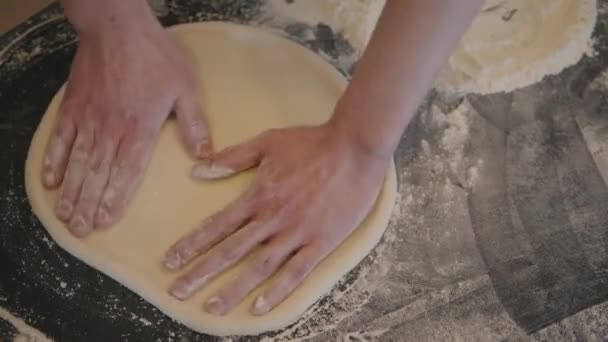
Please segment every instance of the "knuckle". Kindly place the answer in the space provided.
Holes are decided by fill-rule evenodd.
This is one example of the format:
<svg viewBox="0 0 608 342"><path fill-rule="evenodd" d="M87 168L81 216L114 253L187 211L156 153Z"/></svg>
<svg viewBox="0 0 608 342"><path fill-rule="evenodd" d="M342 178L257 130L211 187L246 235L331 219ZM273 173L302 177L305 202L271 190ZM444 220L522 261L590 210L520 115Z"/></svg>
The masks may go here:
<svg viewBox="0 0 608 342"><path fill-rule="evenodd" d="M106 150L114 149L123 134L123 133L119 125L116 127L113 125L104 124L99 130L99 143L103 148L104 152L109 152Z"/></svg>
<svg viewBox="0 0 608 342"><path fill-rule="evenodd" d="M94 141L94 135L92 130L89 130L85 129L80 132L76 143L74 149L79 152L86 153L92 148Z"/></svg>
<svg viewBox="0 0 608 342"><path fill-rule="evenodd" d="M75 202L78 193L77 189L79 184L72 178L66 177L65 181L62 188L61 197L66 200L68 200L71 202Z"/></svg>
<svg viewBox="0 0 608 342"><path fill-rule="evenodd" d="M130 135L140 131L143 125L140 119L136 116L127 111L128 112L123 112L123 114L116 117L111 124L112 128L114 128L118 131L124 132L125 134Z"/></svg>
<svg viewBox="0 0 608 342"><path fill-rule="evenodd" d="M185 238L182 239L185 241L190 241L197 246L203 245L205 241L207 236L205 227L207 227L203 224L201 224L190 232Z"/></svg>
<svg viewBox="0 0 608 342"><path fill-rule="evenodd" d="M235 153L239 150L242 145L233 145L228 147L227 147L218 154L221 156L227 156L231 155Z"/></svg>
<svg viewBox="0 0 608 342"><path fill-rule="evenodd" d="M120 197L121 197L120 193L113 187L108 187L104 193L102 203L105 208L110 214L114 214L117 209L118 205L117 205L120 201Z"/></svg>
<svg viewBox="0 0 608 342"><path fill-rule="evenodd" d="M204 120L199 115L195 115L192 120L188 123L189 129L194 133L198 133L205 130L206 129L206 125Z"/></svg>
<svg viewBox="0 0 608 342"><path fill-rule="evenodd" d="M65 118L61 118L58 122L54 132L55 137L61 141L62 142L66 142L71 137L73 129L73 125L70 119Z"/></svg>
<svg viewBox="0 0 608 342"><path fill-rule="evenodd" d="M237 248L231 244L230 245L218 247L220 248L219 253L220 258L224 260L233 260L237 259L240 255L238 248Z"/></svg>
<svg viewBox="0 0 608 342"><path fill-rule="evenodd" d="M264 207L265 211L269 212L273 214L278 212L282 210L284 206L284 201L278 196L269 191L264 194L260 195L261 205Z"/></svg>
<svg viewBox="0 0 608 342"><path fill-rule="evenodd" d="M186 260L191 258L194 254L195 250L190 242L191 241L184 241L183 244L178 247L177 252L180 256L181 258L186 259Z"/></svg>
<svg viewBox="0 0 608 342"><path fill-rule="evenodd" d="M101 173L102 169L103 159L104 159L103 152L98 149L94 151L93 151L89 164L89 168L91 172L92 175L97 176Z"/></svg>
<svg viewBox="0 0 608 342"><path fill-rule="evenodd" d="M140 161L134 160L129 161L124 161L117 165L113 167L113 172L112 176L111 185L114 190L115 194L126 192L126 189L133 185L137 183L139 176L144 172L144 167Z"/></svg>
<svg viewBox="0 0 608 342"><path fill-rule="evenodd" d="M95 192L91 189L86 187L85 183L85 188L82 190L78 200L78 207L82 209L88 209L94 206L96 196Z"/></svg>
<svg viewBox="0 0 608 342"><path fill-rule="evenodd" d="M108 191L110 188L119 186L118 182L116 181L120 179L120 174L122 171L122 167L119 165L114 164L110 168L110 179L107 187Z"/></svg>
<svg viewBox="0 0 608 342"><path fill-rule="evenodd" d="M76 103L78 103L73 98L73 97L68 95L69 93L64 96L64 97L62 102L59 108L59 112L62 118L63 117L68 117L74 115L78 107Z"/></svg>
<svg viewBox="0 0 608 342"><path fill-rule="evenodd" d="M88 152L85 148L81 146L77 146L72 151L70 159L72 163L76 163L74 166L78 164L79 168L88 158Z"/></svg>
<svg viewBox="0 0 608 342"><path fill-rule="evenodd" d="M294 264L288 271L287 277L290 279L294 281L298 281L303 279L314 267L314 263L312 261L308 260L304 261Z"/></svg>
<svg viewBox="0 0 608 342"><path fill-rule="evenodd" d="M276 258L273 254L269 253L265 253L258 257L254 259L251 266L253 271L257 274L262 275L267 275L273 272L274 268L276 264Z"/></svg>
<svg viewBox="0 0 608 342"><path fill-rule="evenodd" d="M219 217L219 212L204 219L190 234L197 238L203 238L209 234L213 232L214 229L218 229L221 227L217 224Z"/></svg>

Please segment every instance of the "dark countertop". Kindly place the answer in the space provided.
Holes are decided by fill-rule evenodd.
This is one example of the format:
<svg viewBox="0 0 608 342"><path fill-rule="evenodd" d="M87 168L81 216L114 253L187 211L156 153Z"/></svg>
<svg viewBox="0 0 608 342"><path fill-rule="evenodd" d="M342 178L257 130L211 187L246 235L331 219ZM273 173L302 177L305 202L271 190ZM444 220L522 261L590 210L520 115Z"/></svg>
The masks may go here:
<svg viewBox="0 0 608 342"><path fill-rule="evenodd" d="M396 158L400 180L400 198L384 241L361 265L307 313L306 318L283 331L266 334L281 340L311 336L311 340L388 341L464 339L472 340L608 340L608 218L608 186L608 145L607 84L600 75L608 65L608 42L606 13L601 13L595 35L597 54L538 84L507 94L454 96L432 92L402 139ZM58 248L32 213L24 191L23 170L30 139L52 96L65 81L75 46L75 37L57 5L53 5L0 39L0 222L0 305L56 341L217 341L222 340L196 333L168 318L132 292ZM166 25L192 21L223 20L250 23L257 18L263 1L175 1L160 9L162 23ZM286 35L320 53L346 73L353 68L337 61L354 52L346 40L324 23L315 26L296 23L283 27ZM461 148L453 149L442 143L448 129L466 129ZM11 338L15 330L0 319L0 340ZM240 337L232 341L256 341L262 337ZM272 22L255 23L273 27ZM465 110L453 112L459 106Z"/></svg>

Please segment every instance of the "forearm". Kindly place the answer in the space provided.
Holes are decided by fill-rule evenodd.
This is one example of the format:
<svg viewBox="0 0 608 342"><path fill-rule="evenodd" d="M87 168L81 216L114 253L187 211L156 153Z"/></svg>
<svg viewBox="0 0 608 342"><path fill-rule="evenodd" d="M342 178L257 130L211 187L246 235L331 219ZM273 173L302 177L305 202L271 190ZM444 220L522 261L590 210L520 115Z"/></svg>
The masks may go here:
<svg viewBox="0 0 608 342"><path fill-rule="evenodd" d="M95 0L59 0L68 19L80 34L96 33L103 32L120 32L137 28L156 29L161 28L153 14L146 0L105 0L101 1Z"/></svg>
<svg viewBox="0 0 608 342"><path fill-rule="evenodd" d="M355 138L358 143L378 154L389 156L394 152L403 132L410 121L441 68L478 11L483 1L479 0L445 1L441 0L388 0L373 35L349 86L337 106L332 120L341 129Z"/></svg>

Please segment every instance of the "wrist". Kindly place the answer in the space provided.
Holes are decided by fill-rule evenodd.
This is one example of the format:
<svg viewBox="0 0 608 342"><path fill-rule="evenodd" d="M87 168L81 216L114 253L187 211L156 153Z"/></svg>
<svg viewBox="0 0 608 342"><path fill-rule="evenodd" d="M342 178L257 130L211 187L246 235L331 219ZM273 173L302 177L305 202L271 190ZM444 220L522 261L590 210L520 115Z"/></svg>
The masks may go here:
<svg viewBox="0 0 608 342"><path fill-rule="evenodd" d="M353 115L338 105L332 117L326 124L332 136L336 137L342 141L360 154L382 163L389 162L393 157L396 145L388 135L374 131L372 126L362 121L358 115Z"/></svg>
<svg viewBox="0 0 608 342"><path fill-rule="evenodd" d="M81 37L91 35L111 35L116 33L123 34L134 31L146 31L159 29L163 29L154 16L146 0L106 0L102 1L92 0L61 0L65 15Z"/></svg>

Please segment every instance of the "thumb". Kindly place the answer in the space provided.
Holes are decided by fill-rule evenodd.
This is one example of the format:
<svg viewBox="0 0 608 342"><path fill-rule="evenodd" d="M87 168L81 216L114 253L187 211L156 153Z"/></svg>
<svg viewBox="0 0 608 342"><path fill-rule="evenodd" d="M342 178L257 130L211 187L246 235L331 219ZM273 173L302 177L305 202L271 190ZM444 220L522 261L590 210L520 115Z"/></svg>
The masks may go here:
<svg viewBox="0 0 608 342"><path fill-rule="evenodd" d="M189 95L178 98L175 107L175 112L179 128L184 142L187 148L194 158L200 159L209 157L213 152L213 148L210 135L208 122L200 107L199 103L194 95Z"/></svg>
<svg viewBox="0 0 608 342"><path fill-rule="evenodd" d="M226 178L238 173L257 166L262 160L264 153L264 145L260 136L258 136L246 142L229 147L221 151L211 158L195 166L192 171L192 176L197 179L208 180L212 180Z"/></svg>

